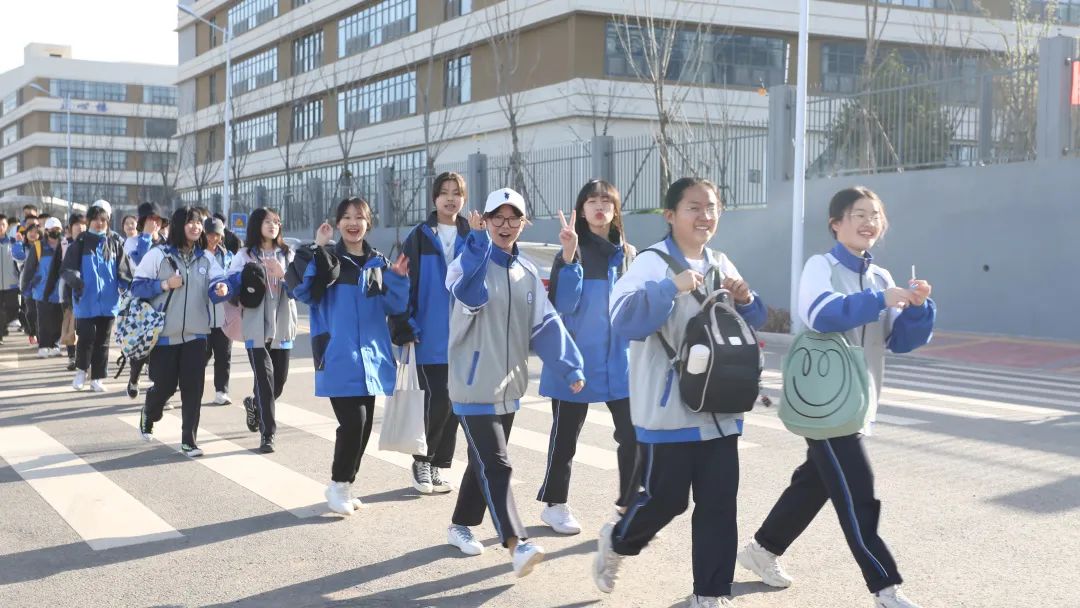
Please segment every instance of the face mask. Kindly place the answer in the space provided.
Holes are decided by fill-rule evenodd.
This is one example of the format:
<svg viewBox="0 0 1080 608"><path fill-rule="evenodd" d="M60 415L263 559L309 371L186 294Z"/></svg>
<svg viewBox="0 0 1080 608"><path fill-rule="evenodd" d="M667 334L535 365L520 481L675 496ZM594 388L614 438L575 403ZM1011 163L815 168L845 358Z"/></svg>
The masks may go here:
<svg viewBox="0 0 1080 608"><path fill-rule="evenodd" d="M88 232L100 236L104 236L106 233L106 231L97 231L93 229L88 229Z"/></svg>

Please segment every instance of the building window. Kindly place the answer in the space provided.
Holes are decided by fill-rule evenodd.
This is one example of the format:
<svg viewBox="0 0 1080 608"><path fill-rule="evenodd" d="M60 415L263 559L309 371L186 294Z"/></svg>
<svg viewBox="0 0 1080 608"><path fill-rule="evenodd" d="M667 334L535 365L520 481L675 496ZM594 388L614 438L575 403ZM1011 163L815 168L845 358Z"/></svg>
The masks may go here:
<svg viewBox="0 0 1080 608"><path fill-rule="evenodd" d="M310 0L292 0L292 8L295 9L300 7L309 3Z"/></svg>
<svg viewBox="0 0 1080 608"><path fill-rule="evenodd" d="M296 104L293 108L293 116L291 137L293 142L310 140L321 135L323 120L323 99L318 99Z"/></svg>
<svg viewBox="0 0 1080 608"><path fill-rule="evenodd" d="M4 160L2 164L2 177L7 178L14 175L18 172L19 162L18 164L19 157L16 155Z"/></svg>
<svg viewBox="0 0 1080 608"><path fill-rule="evenodd" d="M240 61L232 66L232 95L239 95L273 83L277 80L277 47L273 47L263 52Z"/></svg>
<svg viewBox="0 0 1080 608"><path fill-rule="evenodd" d="M71 132L80 134L97 135L114 135L121 136L127 134L127 119L123 117L71 114ZM65 113L50 113L50 131L64 134L67 130Z"/></svg>
<svg viewBox="0 0 1080 608"><path fill-rule="evenodd" d="M228 11L228 21L233 35L238 36L273 19L278 16L278 0L243 0Z"/></svg>
<svg viewBox="0 0 1080 608"><path fill-rule="evenodd" d="M19 97L18 90L11 92L3 98L2 105L0 108L0 115L6 115L15 110L19 104Z"/></svg>
<svg viewBox="0 0 1080 608"><path fill-rule="evenodd" d="M1056 15L1054 20L1060 23L1069 24L1080 24L1080 0L1057 0L1056 5ZM1041 20L1045 19L1049 21L1052 16L1047 12L1052 8L1051 3L1047 0L1033 0L1030 4L1031 17Z"/></svg>
<svg viewBox="0 0 1080 608"><path fill-rule="evenodd" d="M74 80L51 79L50 84L50 95L62 98L68 96L75 99L98 101L126 101L127 86L124 84Z"/></svg>
<svg viewBox="0 0 1080 608"><path fill-rule="evenodd" d="M859 75L865 58L865 46L860 43L826 43L821 46L821 89L826 92L833 93L851 93L855 92Z"/></svg>
<svg viewBox="0 0 1080 608"><path fill-rule="evenodd" d="M211 25L209 28L209 44L210 48L214 48L218 46L218 38L217 19L216 15L208 19Z"/></svg>
<svg viewBox="0 0 1080 608"><path fill-rule="evenodd" d="M236 140L235 149L237 154L245 154L272 148L276 145L277 131L277 115L275 111L240 121L234 127Z"/></svg>
<svg viewBox="0 0 1080 608"><path fill-rule="evenodd" d="M2 139L0 139L0 147L5 147L13 143L18 140L18 124L16 123L3 130L2 135Z"/></svg>
<svg viewBox="0 0 1080 608"><path fill-rule="evenodd" d="M123 151L73 148L72 152L71 165L73 169L90 169L127 170L127 153ZM67 168L67 148L50 148L50 166L56 168Z"/></svg>
<svg viewBox="0 0 1080 608"><path fill-rule="evenodd" d="M781 38L712 32L701 32L686 29L678 31L673 38L659 29L655 34L655 41L672 40L672 48L668 51L667 80L726 86L766 87L787 82L788 44ZM636 78L637 72L648 73L650 60L645 33L642 28L609 22L606 30L605 71L608 76ZM652 54L661 55L664 49Z"/></svg>
<svg viewBox="0 0 1080 608"><path fill-rule="evenodd" d="M160 172L170 170L174 165L176 158L175 154L164 152L144 152L142 155L142 170L147 171Z"/></svg>
<svg viewBox="0 0 1080 608"><path fill-rule="evenodd" d="M465 55L447 60L445 81L446 85L445 100L445 106L460 105L471 101L471 55Z"/></svg>
<svg viewBox="0 0 1080 608"><path fill-rule="evenodd" d="M210 105L215 105L217 102L217 72L212 72L208 77L208 101Z"/></svg>
<svg viewBox="0 0 1080 608"><path fill-rule="evenodd" d="M416 112L415 104L416 90L415 72L409 72L339 93L338 102L339 129L353 129L410 115Z"/></svg>
<svg viewBox="0 0 1080 608"><path fill-rule="evenodd" d="M127 187L123 185L113 184L83 183L72 183L72 197L74 201L83 201L88 203L99 199L103 199L115 205L123 205L129 203ZM66 182L52 182L50 190L54 193L62 193L66 196L67 188Z"/></svg>
<svg viewBox="0 0 1080 608"><path fill-rule="evenodd" d="M323 44L323 31L318 31L298 39L293 42L293 75L297 75L308 72L322 66Z"/></svg>
<svg viewBox="0 0 1080 608"><path fill-rule="evenodd" d="M152 138L169 138L176 134L177 126L177 121L174 119L148 118L144 122L144 131L145 137Z"/></svg>
<svg viewBox="0 0 1080 608"><path fill-rule="evenodd" d="M173 106L177 105L177 91L176 87L166 86L144 86L143 91L143 103L159 105L164 105Z"/></svg>
<svg viewBox="0 0 1080 608"><path fill-rule="evenodd" d="M385 0L368 8L340 20L338 24L338 57L343 58L401 37L416 31L416 0Z"/></svg>
<svg viewBox="0 0 1080 608"><path fill-rule="evenodd" d="M446 10L446 21L469 13L472 11L472 0L445 0Z"/></svg>
<svg viewBox="0 0 1080 608"><path fill-rule="evenodd" d="M973 0L883 0L881 4L889 4L899 6L918 8L944 10L950 10L958 12L976 12L976 7Z"/></svg>

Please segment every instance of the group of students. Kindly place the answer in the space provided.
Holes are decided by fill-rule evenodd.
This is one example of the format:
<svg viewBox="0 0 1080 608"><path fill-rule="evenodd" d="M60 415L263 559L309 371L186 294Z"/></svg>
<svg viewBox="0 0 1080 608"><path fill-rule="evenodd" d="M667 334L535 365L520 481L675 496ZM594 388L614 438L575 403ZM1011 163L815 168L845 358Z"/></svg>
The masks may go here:
<svg viewBox="0 0 1080 608"><path fill-rule="evenodd" d="M581 189L568 222L562 215L561 246L546 288L536 265L520 254L517 242L528 222L523 196L508 188L490 193L481 212L462 213L468 196L464 178L446 172L433 180L431 216L410 231L394 264L364 240L373 223L370 205L358 197L340 202L335 218L340 240L331 246L334 228L324 222L313 242L299 249L286 275L294 296L310 306L316 396L329 397L339 424L326 499L331 510L348 516L362 505L352 489L371 431L375 398L394 394L397 347L412 346L425 399L427 453L415 455L411 482L423 495L454 491L443 475L452 463L458 425L465 434L468 462L447 531L448 543L470 556L485 550L472 531L488 512L517 576L527 575L544 557L544 549L529 539L513 498L507 441L529 382L528 357L531 350L543 361L539 393L552 399L553 416L545 476L537 495L541 520L560 534L578 534L581 528L568 505L572 460L590 402L605 402L612 413L619 468L612 520L602 528L592 574L600 591L613 592L623 557L637 554L694 499L691 606L729 606L736 562L755 573L769 586L786 587L793 583L778 560L830 499L835 505L846 538L876 604L880 608L916 607L899 592L900 573L877 529L880 509L862 433L829 440L808 440L808 456L751 542L739 551L736 520L742 416L695 413L683 405L661 337L676 345L698 305L688 294L720 287L729 293L736 311L752 327L762 327L768 310L725 254L709 248L723 206L716 186L705 180L684 177L670 186L663 204L669 235L649 248L671 256L683 270L675 273L661 256L647 250L640 255L625 241L618 189L604 180L591 180ZM926 280L897 288L888 272L872 263L870 250L888 227L883 202L867 188L839 191L830 204L828 227L837 242L831 251L808 260L800 291L799 315L814 331L843 332L865 349L876 396L880 391L885 349L903 353L929 342L936 313Z"/></svg>
<svg viewBox="0 0 1080 608"><path fill-rule="evenodd" d="M359 197L340 201L333 226L323 223L312 242L292 250L283 242L279 214L263 207L252 212L242 248L229 252L219 222L200 209L178 208L164 238L153 206L143 207L126 247L108 230L109 208L102 200L90 207L88 232L71 236L76 252L63 255L61 278L71 289L78 340L76 388L81 388L89 361L92 383L104 378L108 332L123 288L165 313L165 327L148 360L152 385L143 408L139 433L148 441L169 397L181 390L183 453L199 457L197 433L208 350L225 362L223 379L215 373L215 401L227 403L229 337L221 333L231 322L242 338L255 376L252 395L244 400L248 429L261 434L260 451L275 451L275 402L285 385L296 326L296 299L309 306L316 396L329 398L338 423L326 499L330 510L348 516L363 505L353 488L372 430L376 398L394 395L400 347L412 345L425 400L427 453L414 455L411 482L423 494L453 492L444 472L452 465L459 425L467 443L468 462L447 531L448 543L470 556L485 551L473 532L488 512L517 576L528 575L544 556L544 549L529 539L514 501L507 444L516 413L528 387L530 350L542 359L540 394L552 400L552 422L545 474L537 495L541 520L561 535L582 531L569 505L571 464L590 403L605 402L613 417L619 471L612 518L601 530L591 575L600 591L613 593L623 558L639 554L694 499L692 565L694 584L689 606L729 606L736 562L776 588L793 584L778 560L829 500L835 506L844 534L878 608L915 608L898 590L902 580L888 547L877 533L880 509L862 433L808 443L807 458L750 542L739 551L736 520L742 416L693 412L683 404L664 342L680 344L687 321L700 307L688 294L723 288L748 326L762 327L768 309L725 254L709 248L723 207L717 187L706 180L685 177L671 184L663 203L669 234L640 254L625 239L618 188L604 180L590 180L580 191L569 220L561 215L560 247L546 287L537 267L519 252L518 241L528 222L524 197L508 187L489 194L481 212L464 213L468 191L462 175L444 172L432 182L432 213L409 233L393 263L365 239L374 224L371 206ZM898 288L887 271L875 265L870 250L888 227L884 204L865 187L837 192L830 204L827 225L837 244L827 253L809 258L802 276L798 313L809 329L842 333L865 350L874 400L880 392L885 352L908 352L929 342L936 313L926 280ZM678 273L657 251L675 260Z"/></svg>

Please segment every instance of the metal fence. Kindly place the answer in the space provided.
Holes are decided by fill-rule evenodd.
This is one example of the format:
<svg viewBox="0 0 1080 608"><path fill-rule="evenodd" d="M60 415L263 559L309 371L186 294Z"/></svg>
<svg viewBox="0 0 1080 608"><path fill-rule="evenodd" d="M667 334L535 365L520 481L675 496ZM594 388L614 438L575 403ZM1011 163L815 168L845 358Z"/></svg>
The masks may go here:
<svg viewBox="0 0 1080 608"><path fill-rule="evenodd" d="M573 208L579 188L592 177L592 158L589 143L575 143L548 148L531 150L522 153L516 169L512 155L493 156L488 158L488 192L509 186L522 193L530 208L530 216L543 218L556 216L559 210L568 215Z"/></svg>
<svg viewBox="0 0 1080 608"><path fill-rule="evenodd" d="M1032 160L1036 152L1037 65L1011 70L992 70L969 76L879 88L846 96L817 97L809 101L807 111L808 176L828 176L863 173L903 171L907 169L966 166Z"/></svg>

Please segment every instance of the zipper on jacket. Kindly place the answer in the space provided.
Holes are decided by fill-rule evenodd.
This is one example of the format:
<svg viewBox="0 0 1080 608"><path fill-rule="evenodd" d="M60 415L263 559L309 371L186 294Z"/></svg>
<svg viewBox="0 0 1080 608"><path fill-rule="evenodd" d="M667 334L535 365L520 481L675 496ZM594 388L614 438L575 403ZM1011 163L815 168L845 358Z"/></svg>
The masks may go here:
<svg viewBox="0 0 1080 608"><path fill-rule="evenodd" d="M512 313L512 287L510 273L510 266L513 262L512 255L506 268L507 290L508 294L507 325L505 347L506 377L508 377L510 372L509 359L510 334ZM504 405L506 401L506 396L510 383L506 381L502 398Z"/></svg>

